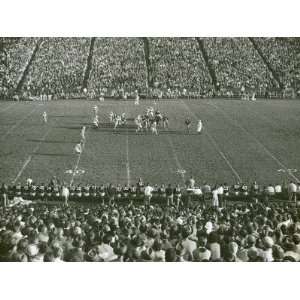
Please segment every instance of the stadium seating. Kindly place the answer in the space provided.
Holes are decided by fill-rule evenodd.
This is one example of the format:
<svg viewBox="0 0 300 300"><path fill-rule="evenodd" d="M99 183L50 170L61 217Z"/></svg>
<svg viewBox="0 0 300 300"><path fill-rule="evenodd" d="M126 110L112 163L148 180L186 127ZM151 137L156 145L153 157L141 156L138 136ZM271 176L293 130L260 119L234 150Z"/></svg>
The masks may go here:
<svg viewBox="0 0 300 300"><path fill-rule="evenodd" d="M184 88L189 91L195 91L206 94L208 91L213 89L211 80L203 58L198 48L196 40L191 38L150 38L150 60L152 67L152 71L153 81L158 83L166 91L168 87L172 90L177 88L181 94Z"/></svg>
<svg viewBox="0 0 300 300"><path fill-rule="evenodd" d="M145 91L147 84L147 74L142 40L138 38L97 38L95 44L93 56L93 64L89 84L89 88L97 91L104 88L110 91L110 95L113 89L117 90L124 89L127 93L132 93L137 89L141 91Z"/></svg>
<svg viewBox="0 0 300 300"><path fill-rule="evenodd" d="M31 65L24 88L25 90L30 89L32 95L37 96L41 94L54 95L54 94L59 95L63 93L75 93L80 91L83 79L89 48L90 38L44 38L35 59Z"/></svg>
<svg viewBox="0 0 300 300"><path fill-rule="evenodd" d="M232 202L219 208L202 201L196 201L182 205L163 205L156 203L135 203L123 201L123 197L118 197L118 185L111 199L110 186L104 189L109 195L104 202L93 199L96 205L78 204L63 205L56 202L26 202L15 199L0 209L0 261L38 262L85 261L101 262L118 261L122 262L147 261L175 262L196 261L264 262L279 261L300 261L300 210L289 202L271 202L267 200L260 202ZM34 182L27 189L18 185L11 190L20 198L19 191L38 198L43 194L51 194L54 199L59 198L60 186L52 182L50 191L45 187L34 188ZM74 193L84 200L86 191L100 191L103 187L75 187ZM10 193L4 184L1 190L1 198Z"/></svg>
<svg viewBox="0 0 300 300"><path fill-rule="evenodd" d="M205 38L204 42L210 60L215 69L219 86L220 84L221 93L224 94L229 90L236 90L240 91L242 87L249 88L259 91L263 90L267 87L275 87L270 73L262 59L253 47L247 38Z"/></svg>
<svg viewBox="0 0 300 300"><path fill-rule="evenodd" d="M2 80L1 89L7 88L6 89L7 94L9 90L15 89L17 85L20 80L25 68L28 63L34 49L34 47L38 39L36 38L20 38L17 43L11 43L7 51L7 58L8 63L7 68L2 70L4 74Z"/></svg>
<svg viewBox="0 0 300 300"><path fill-rule="evenodd" d="M291 46L288 38L273 38L255 38L259 46L271 65L279 76L281 80L285 86L295 86L296 82L299 82L300 78L299 67L300 69L300 57L299 48Z"/></svg>
<svg viewBox="0 0 300 300"><path fill-rule="evenodd" d="M151 95L151 90L158 87L165 97L205 97L235 95L240 96L243 87L249 92L255 92L260 96L264 96L267 90L279 91L277 96L282 96L281 90L285 87L289 87L300 93L300 84L298 44L289 42L290 39L268 38L201 38L203 46L202 52L196 38L96 38L91 56L89 57L91 38L22 38L7 49L9 65L5 69L1 63L2 80L0 94L12 95L16 92L25 92L31 95L38 96L45 94L53 95L59 98L82 96L84 78L86 78L87 93L94 95L117 96L132 95L136 89L142 94ZM42 41L33 58L32 53L38 40ZM15 91L23 75L22 90ZM28 72L24 75L24 70L28 65ZM252 40L257 44L257 48L253 45ZM92 63L87 69L88 61ZM215 80L211 72L217 76ZM207 58L203 54L204 48ZM28 64L32 56L32 61Z"/></svg>

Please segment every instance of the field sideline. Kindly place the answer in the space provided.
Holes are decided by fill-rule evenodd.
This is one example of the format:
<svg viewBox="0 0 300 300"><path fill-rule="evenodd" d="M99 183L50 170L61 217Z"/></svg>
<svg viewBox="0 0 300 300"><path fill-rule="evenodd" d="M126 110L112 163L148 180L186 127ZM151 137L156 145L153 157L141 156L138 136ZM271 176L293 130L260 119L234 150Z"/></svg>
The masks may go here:
<svg viewBox="0 0 300 300"><path fill-rule="evenodd" d="M169 116L170 129L160 132L159 137L143 133L136 134L133 122L133 118L154 103L149 100L141 101L139 106L135 106L132 101L117 101L109 100L102 102L79 100L50 101L44 104L36 102L0 102L0 132L1 136L0 161L0 181L8 183L24 182L29 176L39 183L48 183L53 174L68 183L110 183L131 184L136 183L139 177L153 184L182 183L192 174L199 184L207 180L210 184L227 182L229 184L239 181L250 183L255 180L262 184L286 182L290 180L298 181L300 169L300 157L298 153L300 148L300 102L281 100L259 100L255 102L249 102L237 100L207 100L164 100L158 103L158 108ZM80 157L74 154L74 145L80 141L80 128L84 125L90 126L92 118L92 108L96 103L99 108L99 114L101 125L99 129L88 128L85 149ZM126 112L129 125L114 132L109 122L108 115L111 110L117 113ZM203 119L204 129L202 136L195 135L196 119ZM185 133L184 121L188 116L192 121L192 131L189 135ZM48 124L44 125L42 119L42 111L48 112ZM77 167L79 174L71 173Z"/></svg>

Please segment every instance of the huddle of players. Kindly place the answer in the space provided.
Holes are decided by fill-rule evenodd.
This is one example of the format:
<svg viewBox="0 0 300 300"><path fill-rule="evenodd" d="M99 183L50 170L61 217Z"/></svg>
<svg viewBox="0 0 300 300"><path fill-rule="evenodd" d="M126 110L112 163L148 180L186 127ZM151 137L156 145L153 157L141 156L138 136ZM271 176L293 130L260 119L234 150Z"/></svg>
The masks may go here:
<svg viewBox="0 0 300 300"><path fill-rule="evenodd" d="M158 135L158 130L157 128L161 126L161 123L163 128L168 128L169 126L169 120L166 114L162 113L158 110L154 110L154 108L153 107L149 107L143 115L139 115L136 117L134 121L137 127L136 132L149 131L154 134Z"/></svg>

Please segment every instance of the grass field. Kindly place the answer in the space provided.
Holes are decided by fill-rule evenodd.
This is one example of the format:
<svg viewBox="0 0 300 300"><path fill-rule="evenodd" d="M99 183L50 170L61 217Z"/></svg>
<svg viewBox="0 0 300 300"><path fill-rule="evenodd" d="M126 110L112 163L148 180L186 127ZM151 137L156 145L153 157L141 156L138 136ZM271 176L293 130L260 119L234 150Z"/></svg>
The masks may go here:
<svg viewBox="0 0 300 300"><path fill-rule="evenodd" d="M100 121L103 125L98 129L88 128L86 136L87 140L83 153L79 156L74 153L74 145L80 141L80 128L84 125L90 125L92 118L92 107L97 102L84 100L54 101L43 104L36 102L0 102L0 182L24 182L29 176L39 183L47 183L54 174L66 182L83 183L135 183L139 177L151 183L182 183L192 174L198 183L206 181L212 184L226 182L230 184L239 181L250 183L254 180L264 184L282 182L290 180L298 181L300 169L300 123L300 102L279 100L261 100L253 102L221 100L166 100L159 103L158 108L169 116L170 128L156 136L148 134L136 134L132 119L154 103L149 100L141 101L139 106L135 106L132 101L112 101L98 102ZM128 125L114 132L109 122L108 114L111 110L120 113L125 112L129 118ZM195 133L196 122L199 118L203 120L204 130L200 136ZM188 116L192 121L192 131L189 135L185 133L184 121ZM80 175L66 173L67 170L73 170L77 168L85 172ZM42 111L47 111L49 119L45 126L42 121ZM185 175L177 170L186 170ZM292 172L287 169L297 169Z"/></svg>

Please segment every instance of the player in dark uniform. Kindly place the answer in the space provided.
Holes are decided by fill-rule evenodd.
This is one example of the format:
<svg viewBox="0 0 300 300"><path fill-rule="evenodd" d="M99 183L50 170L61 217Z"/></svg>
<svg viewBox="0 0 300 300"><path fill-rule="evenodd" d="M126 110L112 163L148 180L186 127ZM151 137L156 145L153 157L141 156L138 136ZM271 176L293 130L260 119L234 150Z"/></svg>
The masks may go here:
<svg viewBox="0 0 300 300"><path fill-rule="evenodd" d="M185 122L187 132L188 134L190 129L191 123L190 119L186 119Z"/></svg>
<svg viewBox="0 0 300 300"><path fill-rule="evenodd" d="M164 114L163 113L162 120L163 128L169 128L169 121L168 117Z"/></svg>

